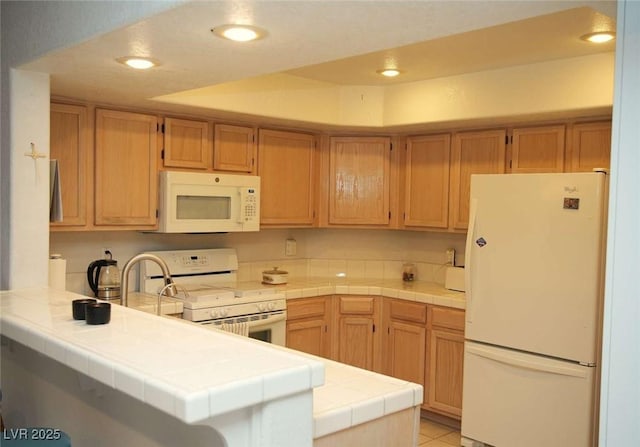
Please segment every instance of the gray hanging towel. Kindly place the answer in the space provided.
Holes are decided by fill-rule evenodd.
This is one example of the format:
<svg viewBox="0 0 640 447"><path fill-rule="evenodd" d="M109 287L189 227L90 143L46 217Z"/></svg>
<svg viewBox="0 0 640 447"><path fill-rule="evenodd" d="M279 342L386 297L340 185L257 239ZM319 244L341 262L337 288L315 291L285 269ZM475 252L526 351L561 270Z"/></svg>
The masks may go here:
<svg viewBox="0 0 640 447"><path fill-rule="evenodd" d="M59 165L57 160L50 160L50 222L62 222L63 218L62 195L60 181Z"/></svg>

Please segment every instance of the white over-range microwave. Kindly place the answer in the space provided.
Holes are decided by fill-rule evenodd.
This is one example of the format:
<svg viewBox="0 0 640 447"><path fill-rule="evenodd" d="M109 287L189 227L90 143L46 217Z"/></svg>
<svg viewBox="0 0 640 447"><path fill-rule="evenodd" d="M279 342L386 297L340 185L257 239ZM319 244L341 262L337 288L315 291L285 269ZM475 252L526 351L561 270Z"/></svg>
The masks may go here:
<svg viewBox="0 0 640 447"><path fill-rule="evenodd" d="M199 173L168 171L162 171L160 175L159 192L159 225L158 232L167 233L205 233L259 231L260 223L260 178L256 176L210 173Z"/></svg>

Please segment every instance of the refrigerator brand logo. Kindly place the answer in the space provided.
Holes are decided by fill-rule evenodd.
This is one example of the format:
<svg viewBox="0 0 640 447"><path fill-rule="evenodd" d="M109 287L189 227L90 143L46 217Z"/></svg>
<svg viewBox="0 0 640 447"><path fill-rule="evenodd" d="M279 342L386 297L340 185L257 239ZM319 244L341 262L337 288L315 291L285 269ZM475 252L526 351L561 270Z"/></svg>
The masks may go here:
<svg viewBox="0 0 640 447"><path fill-rule="evenodd" d="M564 189L565 192L568 193L574 193L578 191L578 190L577 186L565 186Z"/></svg>
<svg viewBox="0 0 640 447"><path fill-rule="evenodd" d="M482 236L475 241L476 243L479 247L483 247L485 246L487 242L486 241Z"/></svg>
<svg viewBox="0 0 640 447"><path fill-rule="evenodd" d="M575 210L579 209L580 198L571 198L565 197L564 199L563 208L566 209L571 209Z"/></svg>

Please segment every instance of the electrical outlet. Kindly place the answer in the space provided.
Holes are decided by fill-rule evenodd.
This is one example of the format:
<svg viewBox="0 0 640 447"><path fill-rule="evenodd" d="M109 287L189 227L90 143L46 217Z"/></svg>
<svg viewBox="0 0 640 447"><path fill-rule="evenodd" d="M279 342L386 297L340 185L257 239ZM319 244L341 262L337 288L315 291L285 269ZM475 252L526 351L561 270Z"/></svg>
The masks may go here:
<svg viewBox="0 0 640 447"><path fill-rule="evenodd" d="M453 266L455 266L455 249L447 249L446 252L446 259L445 263L448 265Z"/></svg>
<svg viewBox="0 0 640 447"><path fill-rule="evenodd" d="M288 256L295 256L297 252L297 244L295 239L287 239L285 242L285 255Z"/></svg>

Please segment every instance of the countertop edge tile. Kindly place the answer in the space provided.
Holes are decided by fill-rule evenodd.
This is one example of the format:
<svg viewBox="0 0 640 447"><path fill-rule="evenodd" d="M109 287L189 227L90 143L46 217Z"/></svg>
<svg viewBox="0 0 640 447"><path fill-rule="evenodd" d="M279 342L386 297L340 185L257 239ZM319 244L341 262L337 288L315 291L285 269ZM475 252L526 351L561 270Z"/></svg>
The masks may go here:
<svg viewBox="0 0 640 447"><path fill-rule="evenodd" d="M172 416L176 416L176 400L175 396L178 394L175 389L168 385L153 377L148 377L144 379L144 402Z"/></svg>
<svg viewBox="0 0 640 447"><path fill-rule="evenodd" d="M408 386L404 388L397 390L384 396L384 414L388 415L405 409L414 406L414 394L415 392L413 387Z"/></svg>
<svg viewBox="0 0 640 447"><path fill-rule="evenodd" d="M352 427L352 408L348 406L344 407L331 409L314 415L314 440L321 437Z"/></svg>
<svg viewBox="0 0 640 447"><path fill-rule="evenodd" d="M352 426L358 425L367 422L383 417L385 414L385 396L377 396L377 397L354 403L351 407L352 409Z"/></svg>
<svg viewBox="0 0 640 447"><path fill-rule="evenodd" d="M244 379L241 383L231 382L217 387L209 391L209 416L217 416L238 409L258 404L263 402L264 382L262 377L256 377L251 379Z"/></svg>
<svg viewBox="0 0 640 447"><path fill-rule="evenodd" d="M336 278L322 278L312 277L310 278L297 278L292 280L290 284L280 286L279 292L284 293L287 299L294 299L328 295L367 295L394 298L461 309L466 308L465 293L446 289L442 284L424 281L406 282L390 279L372 279L360 278L356 279Z"/></svg>
<svg viewBox="0 0 640 447"><path fill-rule="evenodd" d="M176 400L176 417L190 424L206 419L209 415L210 406L209 395L209 391L205 390L203 391L195 392L188 395L183 401L179 400Z"/></svg>
<svg viewBox="0 0 640 447"><path fill-rule="evenodd" d="M105 359L94 354L89 354L88 359L88 374L97 380L115 389L115 373L112 364Z"/></svg>

